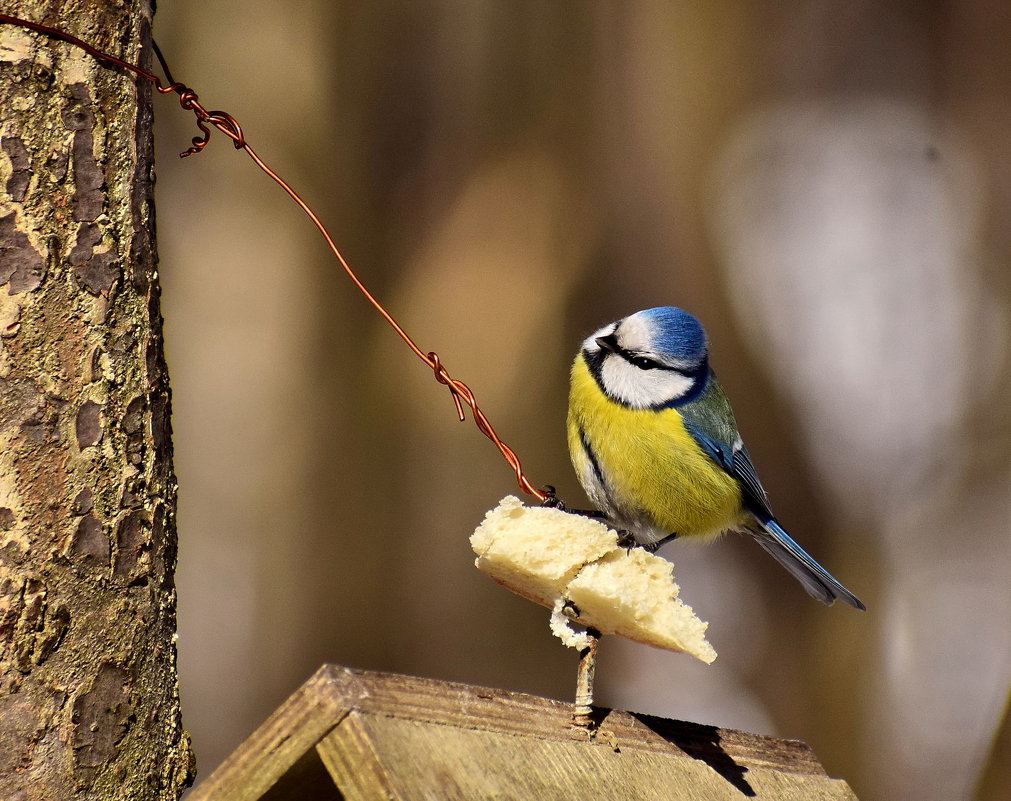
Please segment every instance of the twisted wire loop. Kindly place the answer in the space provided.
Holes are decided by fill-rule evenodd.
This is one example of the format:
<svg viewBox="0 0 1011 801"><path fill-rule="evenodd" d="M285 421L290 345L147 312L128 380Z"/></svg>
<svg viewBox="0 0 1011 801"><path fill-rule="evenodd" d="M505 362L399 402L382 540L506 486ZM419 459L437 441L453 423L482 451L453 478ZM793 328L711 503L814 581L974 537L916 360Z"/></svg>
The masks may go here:
<svg viewBox="0 0 1011 801"><path fill-rule="evenodd" d="M546 488L546 492L534 487L524 473L518 456L497 434L486 416L479 407L473 392L465 383L451 377L436 352L428 352L425 359L433 369L436 380L448 387L457 411L458 418L462 423L465 419L462 403L470 407L477 428L494 443L505 460L514 471L518 484L522 490L542 503L548 503L553 496L553 488Z"/></svg>
<svg viewBox="0 0 1011 801"><path fill-rule="evenodd" d="M80 48L97 60L127 71L152 83L161 94L178 94L181 108L193 112L201 135L192 138L190 148L180 153L180 157L198 154L209 144L212 127L231 139L236 149L243 150L263 172L282 188L310 219L326 242L332 253L348 277L373 307L394 330L417 357L429 366L438 382L448 386L460 421L465 421L464 404L471 409L473 419L478 429L493 442L514 472L520 489L543 503L551 504L554 499L554 488L536 489L525 475L518 456L497 434L486 416L479 407L474 394L466 384L450 376L436 353L422 351L394 318L364 285L339 250L325 226L309 205L276 173L261 159L246 141L239 123L228 113L216 110L208 111L200 103L195 91L173 78L167 63L156 43L152 47L167 81L164 85L159 77L136 66L95 48L83 41L59 29L0 13L0 22L17 25L66 42Z"/></svg>
<svg viewBox="0 0 1011 801"><path fill-rule="evenodd" d="M196 118L196 123L203 135L191 138L191 148L178 154L182 158L201 152L210 141L210 133L209 124L230 138L236 149L244 149L246 145L241 126L229 113L218 110L208 111L200 104L196 92L184 84L170 79L169 86L156 85L157 90L164 94L175 93L179 94L179 105L185 110L192 111ZM160 50L155 51L167 76L170 74Z"/></svg>

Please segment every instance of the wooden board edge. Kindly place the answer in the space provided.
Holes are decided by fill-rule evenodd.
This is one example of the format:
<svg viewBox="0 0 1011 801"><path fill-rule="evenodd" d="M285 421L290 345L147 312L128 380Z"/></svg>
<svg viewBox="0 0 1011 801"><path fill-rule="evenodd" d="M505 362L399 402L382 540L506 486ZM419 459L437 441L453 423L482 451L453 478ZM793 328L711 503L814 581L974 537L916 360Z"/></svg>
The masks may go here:
<svg viewBox="0 0 1011 801"><path fill-rule="evenodd" d="M373 714L452 726L541 738L588 741L587 731L571 725L573 704L511 691L400 674L353 669L325 663L214 771L194 788L187 801L254 801L273 786L307 750L317 747L350 713ZM641 749L662 753L680 753L716 766L725 763L747 768L761 767L789 773L829 777L813 751L803 742L598 707L593 711L599 734L591 741L600 747ZM318 752L334 757L329 745Z"/></svg>
<svg viewBox="0 0 1011 801"><path fill-rule="evenodd" d="M291 696L205 779L196 784L186 801L256 801L286 773L304 753L313 748L353 707L358 676L350 670L339 677L342 692L336 694L332 689L337 675L332 665L324 665Z"/></svg>
<svg viewBox="0 0 1011 801"><path fill-rule="evenodd" d="M358 710L422 721L553 739L587 739L585 730L571 726L572 704L521 693L460 683L389 673L325 666L334 671L335 688L353 674L362 691L353 703ZM828 776L811 748L804 742L599 707L593 711L601 735L595 741L605 747L630 747L667 753L673 748L696 758L728 758L750 767L765 767L792 773Z"/></svg>

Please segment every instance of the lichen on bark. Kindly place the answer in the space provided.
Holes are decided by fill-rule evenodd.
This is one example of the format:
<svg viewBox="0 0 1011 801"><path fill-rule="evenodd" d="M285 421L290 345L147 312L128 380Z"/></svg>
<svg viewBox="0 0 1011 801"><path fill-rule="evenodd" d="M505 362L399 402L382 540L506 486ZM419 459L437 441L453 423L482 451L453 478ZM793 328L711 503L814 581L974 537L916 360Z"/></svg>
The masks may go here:
<svg viewBox="0 0 1011 801"><path fill-rule="evenodd" d="M177 799L192 773L191 753L179 712L175 642L176 491L169 424L169 385L163 356L153 231L151 88L100 64L69 45L0 24L0 256L0 744L0 798L84 798ZM72 0L22 0L7 12L57 26L131 61L144 60L151 47L146 3L80 5Z"/></svg>

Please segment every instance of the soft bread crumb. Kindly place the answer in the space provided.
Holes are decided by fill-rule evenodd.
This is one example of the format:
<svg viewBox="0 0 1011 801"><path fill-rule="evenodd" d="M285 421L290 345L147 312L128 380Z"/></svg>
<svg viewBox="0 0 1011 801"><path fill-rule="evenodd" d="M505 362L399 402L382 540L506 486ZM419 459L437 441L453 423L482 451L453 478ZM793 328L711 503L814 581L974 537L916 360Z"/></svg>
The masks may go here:
<svg viewBox="0 0 1011 801"><path fill-rule="evenodd" d="M629 551L617 545L617 533L597 520L545 507L525 507L517 497L507 496L489 513L470 539L477 556L476 566L499 583L518 594L555 610L552 616L552 631L569 645L579 639L562 612L564 605L579 611L576 622L609 634L616 634L660 648L688 653L709 664L716 658L716 652L704 637L708 624L696 617L690 607L677 598L680 589L673 579L673 566L667 561L635 547Z"/></svg>
<svg viewBox="0 0 1011 801"><path fill-rule="evenodd" d="M588 647L591 642L591 635L586 631L579 632L573 628L571 619L564 613L565 601L561 597L555 601L549 621L549 627L552 633L561 640L566 647L582 650Z"/></svg>
<svg viewBox="0 0 1011 801"><path fill-rule="evenodd" d="M566 586L586 564L599 558L615 548L615 534L605 526L587 518L548 508L525 507L517 497L507 495L495 509L487 513L484 520L471 537L471 545L479 557L476 564L479 569L514 592L550 608Z"/></svg>

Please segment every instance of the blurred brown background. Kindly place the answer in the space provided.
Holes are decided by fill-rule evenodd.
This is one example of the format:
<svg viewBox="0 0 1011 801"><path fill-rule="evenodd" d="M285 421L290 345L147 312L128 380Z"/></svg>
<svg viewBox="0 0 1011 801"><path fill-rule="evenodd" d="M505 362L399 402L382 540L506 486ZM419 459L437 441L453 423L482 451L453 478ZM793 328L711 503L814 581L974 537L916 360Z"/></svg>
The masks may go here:
<svg viewBox="0 0 1011 801"><path fill-rule="evenodd" d="M606 705L804 739L865 800L971 798L1004 709L1011 670L1011 426L1007 340L1011 227L1011 6L989 2L487 2L177 2L159 9L155 32L178 77L240 120L253 146L315 205L353 266L425 349L437 350L453 374L467 382L533 479L582 504L563 441L568 365L581 338L600 325L639 308L674 303L699 314L713 339L714 360L779 517L810 551L869 605L868 613L819 605L746 538L730 537L711 549L668 545L685 598L707 621L720 657L712 667L610 638L603 644L599 700ZM189 119L165 99L158 104L159 231L180 493L179 638L184 713L204 776L322 662L406 672L571 699L576 658L548 634L546 611L504 592L474 569L467 538L486 510L516 488L510 471L471 423L457 424L450 397L357 294L298 211L221 136L198 158L175 160L193 133Z"/></svg>

